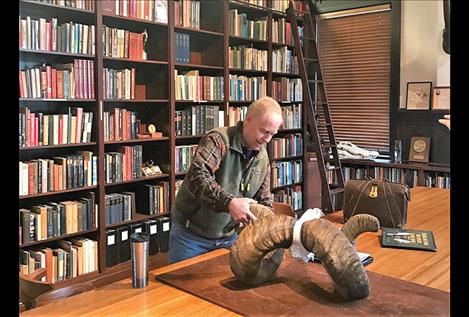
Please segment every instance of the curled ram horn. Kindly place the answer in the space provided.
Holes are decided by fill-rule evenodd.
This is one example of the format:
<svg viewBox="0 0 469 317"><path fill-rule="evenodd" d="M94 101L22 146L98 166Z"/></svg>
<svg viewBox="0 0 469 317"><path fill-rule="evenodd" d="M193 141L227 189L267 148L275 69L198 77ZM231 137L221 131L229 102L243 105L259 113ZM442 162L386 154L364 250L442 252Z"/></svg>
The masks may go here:
<svg viewBox="0 0 469 317"><path fill-rule="evenodd" d="M355 246L355 240L361 233L370 231L374 232L378 231L380 226L379 221L376 217L368 214L359 214L351 217L342 227L342 231L351 243Z"/></svg>
<svg viewBox="0 0 469 317"><path fill-rule="evenodd" d="M251 209L258 219L246 227L241 233L231 248L230 257L230 267L236 278L248 285L258 285L271 280L283 260L284 250L290 247L293 239L293 227L297 220L290 216L274 214L265 211L263 216L258 217L252 208L263 208L252 204ZM329 221L321 219L317 219L303 223L300 234L302 243L307 250L314 253L320 260L322 264L335 283L337 291L347 300L353 300L366 297L369 293L369 285L367 275L350 239L353 235L348 236ZM364 225L368 222L356 221L357 226ZM351 232L363 232L368 230L359 228Z"/></svg>

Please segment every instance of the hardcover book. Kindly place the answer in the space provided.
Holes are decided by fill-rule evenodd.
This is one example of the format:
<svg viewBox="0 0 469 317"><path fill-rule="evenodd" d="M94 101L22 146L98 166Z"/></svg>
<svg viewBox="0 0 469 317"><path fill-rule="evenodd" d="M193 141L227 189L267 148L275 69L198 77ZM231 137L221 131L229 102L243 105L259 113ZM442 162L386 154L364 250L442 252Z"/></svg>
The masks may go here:
<svg viewBox="0 0 469 317"><path fill-rule="evenodd" d="M437 249L435 240L432 231L422 230L401 229L399 228L382 227L382 238L381 242L383 247L403 248L412 249L434 251Z"/></svg>

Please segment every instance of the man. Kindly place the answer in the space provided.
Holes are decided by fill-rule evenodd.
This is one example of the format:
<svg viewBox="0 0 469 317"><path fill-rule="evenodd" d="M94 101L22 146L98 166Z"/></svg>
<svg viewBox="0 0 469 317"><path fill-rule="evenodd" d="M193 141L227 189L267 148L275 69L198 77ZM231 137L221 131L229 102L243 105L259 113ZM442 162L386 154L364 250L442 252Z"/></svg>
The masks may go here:
<svg viewBox="0 0 469 317"><path fill-rule="evenodd" d="M173 263L223 247L231 247L237 236L236 230L240 223L246 224L256 219L249 209L249 204L256 202L272 207L272 196L270 190L270 164L265 144L269 142L282 123L282 115L281 108L275 100L269 97L263 97L252 103L249 107L244 122L239 122L237 126L231 127L216 128L203 137L199 144L192 163L184 179L171 211L172 217L172 227L170 232L169 251L169 262Z"/></svg>

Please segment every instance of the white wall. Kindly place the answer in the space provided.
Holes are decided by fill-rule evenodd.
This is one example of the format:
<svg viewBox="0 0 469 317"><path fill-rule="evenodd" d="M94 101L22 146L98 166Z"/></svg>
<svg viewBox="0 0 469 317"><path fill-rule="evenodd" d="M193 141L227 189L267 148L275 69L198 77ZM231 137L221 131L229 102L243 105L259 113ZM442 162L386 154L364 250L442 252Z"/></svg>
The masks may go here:
<svg viewBox="0 0 469 317"><path fill-rule="evenodd" d="M418 81L432 81L432 86L450 86L450 55L446 54L442 47L442 32L444 28L444 20L442 0L406 0L401 2L401 68L400 91L400 107L405 109L406 99L407 82Z"/></svg>

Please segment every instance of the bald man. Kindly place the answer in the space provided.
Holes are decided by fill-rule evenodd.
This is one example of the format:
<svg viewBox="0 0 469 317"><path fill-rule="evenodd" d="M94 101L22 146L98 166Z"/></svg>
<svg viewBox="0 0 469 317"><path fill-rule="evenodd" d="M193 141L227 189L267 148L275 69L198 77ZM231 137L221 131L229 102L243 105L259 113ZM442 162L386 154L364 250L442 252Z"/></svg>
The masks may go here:
<svg viewBox="0 0 469 317"><path fill-rule="evenodd" d="M263 97L252 103L249 107L244 122L238 122L237 126L217 128L212 130L203 137L198 146L192 163L184 179L171 211L172 217L169 246L169 262L173 263L202 254L215 249L231 246L237 237L236 230L240 223L246 224L251 220L255 220L255 216L249 211L249 204L255 202L272 207L272 197L270 187L270 165L266 145L277 132L282 123L282 113L280 105L273 99L269 97Z"/></svg>

